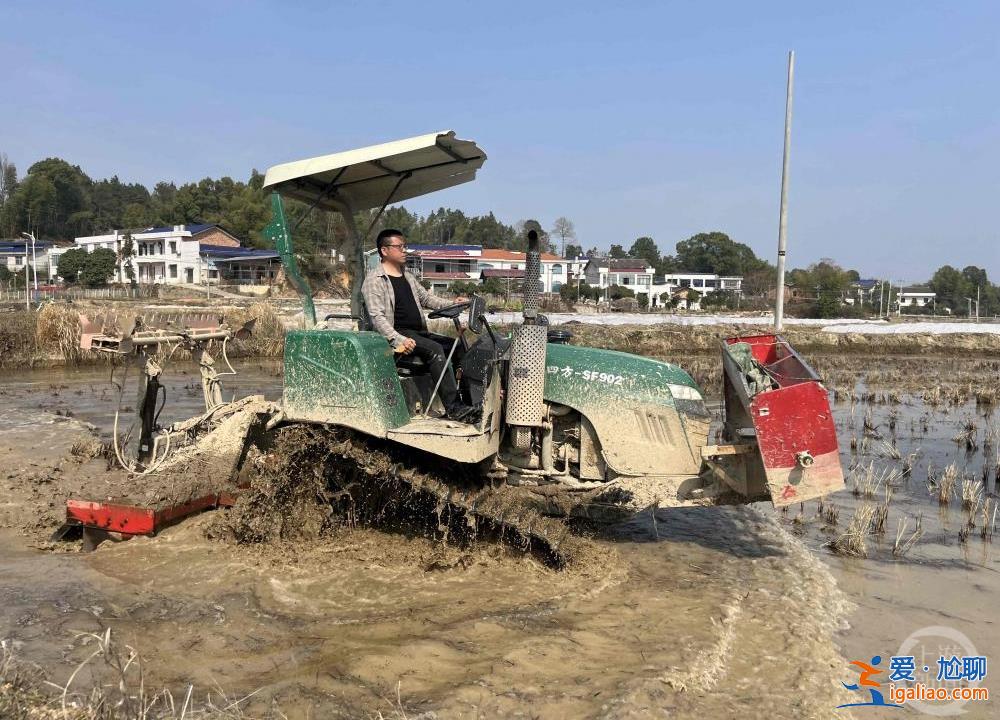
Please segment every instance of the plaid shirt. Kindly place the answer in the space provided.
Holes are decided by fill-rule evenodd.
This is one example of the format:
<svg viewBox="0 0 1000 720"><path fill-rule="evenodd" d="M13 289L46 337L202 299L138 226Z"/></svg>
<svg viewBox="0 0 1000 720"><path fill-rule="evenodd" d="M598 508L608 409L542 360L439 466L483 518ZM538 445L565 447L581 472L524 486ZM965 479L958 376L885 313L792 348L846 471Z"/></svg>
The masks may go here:
<svg viewBox="0 0 1000 720"><path fill-rule="evenodd" d="M389 275L385 271L380 262L366 277L362 286L362 294L374 329L386 338L392 346L397 346L406 338L395 330L393 326L395 306L395 296ZM404 276L409 284L416 302L420 308L438 309L452 305L453 301L434 296L419 283L412 274L404 269ZM426 321L421 313L421 321L426 330Z"/></svg>

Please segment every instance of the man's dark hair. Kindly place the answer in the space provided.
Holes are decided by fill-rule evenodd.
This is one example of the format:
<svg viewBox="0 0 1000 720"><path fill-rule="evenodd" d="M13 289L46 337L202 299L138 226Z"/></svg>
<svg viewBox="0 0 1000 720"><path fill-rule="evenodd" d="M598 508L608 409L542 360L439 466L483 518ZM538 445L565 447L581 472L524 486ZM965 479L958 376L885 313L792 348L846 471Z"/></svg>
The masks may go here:
<svg viewBox="0 0 1000 720"><path fill-rule="evenodd" d="M377 252L381 258L383 256L382 249L387 245L389 240L394 237L404 238L404 234L400 230L392 228L386 228L377 234L376 243Z"/></svg>

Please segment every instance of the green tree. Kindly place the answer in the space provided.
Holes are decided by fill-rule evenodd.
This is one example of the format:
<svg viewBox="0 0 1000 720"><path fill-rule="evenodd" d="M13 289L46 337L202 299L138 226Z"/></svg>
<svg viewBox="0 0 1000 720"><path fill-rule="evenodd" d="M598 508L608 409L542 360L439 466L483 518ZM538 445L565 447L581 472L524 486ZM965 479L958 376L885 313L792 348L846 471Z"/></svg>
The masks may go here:
<svg viewBox="0 0 1000 720"><path fill-rule="evenodd" d="M608 289L608 297L612 300L635 297L635 291L628 287L617 285L611 285Z"/></svg>
<svg viewBox="0 0 1000 720"><path fill-rule="evenodd" d="M106 285L109 279L113 278L116 270L117 256L114 250L101 248L89 253L80 278L82 283L88 287L98 287Z"/></svg>
<svg viewBox="0 0 1000 720"><path fill-rule="evenodd" d="M609 257L616 259L622 259L628 256L622 245L618 244L612 244L608 253Z"/></svg>
<svg viewBox="0 0 1000 720"><path fill-rule="evenodd" d="M760 269L764 264L747 245L735 242L725 233L714 231L695 235L688 239L677 243L676 250L676 258L679 268L689 272L713 273L725 276L743 276Z"/></svg>
<svg viewBox="0 0 1000 720"><path fill-rule="evenodd" d="M936 303L940 309L947 308L956 313L963 312L967 306L965 298L970 297L968 293L969 285L965 275L950 265L946 265L939 268L933 275L929 283L930 288L936 293Z"/></svg>
<svg viewBox="0 0 1000 720"><path fill-rule="evenodd" d="M477 294L481 291L481 287L480 283L473 281L457 281L450 283L448 291L451 294L457 296L469 296L473 294Z"/></svg>
<svg viewBox="0 0 1000 720"><path fill-rule="evenodd" d="M628 252L629 256L634 258L645 259L654 269L660 261L660 252L654 240L647 236L643 236L636 239Z"/></svg>
<svg viewBox="0 0 1000 720"><path fill-rule="evenodd" d="M584 256L584 252L581 246L573 244L568 244L565 248L565 253L564 257L572 259Z"/></svg>
<svg viewBox="0 0 1000 720"><path fill-rule="evenodd" d="M63 278L66 283L72 284L77 283L83 270L87 263L88 253L84 248L73 248L61 254L58 260L57 271L58 275Z"/></svg>
<svg viewBox="0 0 1000 720"><path fill-rule="evenodd" d="M660 259L653 267L656 274L661 276L670 274L678 270L678 265L675 257L671 255L663 255Z"/></svg>
<svg viewBox="0 0 1000 720"><path fill-rule="evenodd" d="M484 280L481 287L481 293L497 296L501 296L506 294L506 283L500 279L495 277L491 277Z"/></svg>
<svg viewBox="0 0 1000 720"><path fill-rule="evenodd" d="M135 267L132 260L135 254L135 245L131 233L126 231L120 246L117 261L123 268L124 274L131 287L136 287L135 271Z"/></svg>

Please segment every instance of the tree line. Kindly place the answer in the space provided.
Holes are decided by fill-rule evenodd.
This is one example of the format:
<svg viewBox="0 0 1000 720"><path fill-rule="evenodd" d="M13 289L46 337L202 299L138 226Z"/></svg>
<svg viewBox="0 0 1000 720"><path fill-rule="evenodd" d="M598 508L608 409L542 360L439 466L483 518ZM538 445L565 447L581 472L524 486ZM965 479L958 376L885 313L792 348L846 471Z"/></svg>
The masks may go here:
<svg viewBox="0 0 1000 720"><path fill-rule="evenodd" d="M33 232L41 240L63 240L103 233L113 229L134 231L154 226L194 223L219 224L254 247L268 247L260 233L270 219L269 192L263 189L263 174L253 169L245 182L226 177L181 184L157 182L151 190L140 183L124 183L116 176L95 181L79 167L59 158L49 158L33 164L22 178L14 165L0 152L0 237L15 238L22 232ZM684 271L743 277L745 294L761 296L774 286L775 266L757 257L752 248L720 231L698 233L676 243L673 253L662 253L653 237L637 237L626 250L623 244L611 244L609 257L643 259L661 276ZM524 220L508 225L492 214L468 215L461 210L442 207L423 216L397 205L377 217L375 210L359 213L354 221L372 237L380 229L393 226L403 231L411 244L465 244L524 251ZM346 237L346 228L338 213L309 212L308 205L286 200L286 209L295 234L296 249L305 272L314 278L332 277L330 258ZM860 276L857 270L845 270L832 260L824 259L805 268L792 269L786 280L811 307L809 312L823 317L842 313L844 298L854 296L852 285ZM937 293L936 310L967 314L970 298L980 297L980 315L1000 314L1000 288L990 282L984 269L972 265L960 270L946 265L935 272L927 284ZM571 220L560 216L542 237L543 249L566 257L595 256L602 254L595 246L584 252Z"/></svg>

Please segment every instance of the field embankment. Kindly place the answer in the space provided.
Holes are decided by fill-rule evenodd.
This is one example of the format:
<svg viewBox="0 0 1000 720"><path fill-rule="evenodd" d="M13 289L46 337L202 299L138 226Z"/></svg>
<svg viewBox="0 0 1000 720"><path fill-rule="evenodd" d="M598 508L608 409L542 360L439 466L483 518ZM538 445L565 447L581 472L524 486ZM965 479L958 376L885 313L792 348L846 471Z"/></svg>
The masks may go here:
<svg viewBox="0 0 1000 720"><path fill-rule="evenodd" d="M49 304L36 311L13 311L0 314L0 368L57 366L102 362L102 355L80 352L78 345L80 330L79 313L106 315L111 331L119 318L127 314L148 314L158 326L174 322L181 324L190 313L206 314L205 308L139 308L129 305L106 307L78 304ZM794 348L807 357L852 354L871 356L901 356L931 354L939 356L994 357L1000 354L1000 334L965 332L910 332L904 333L828 331L813 325L789 325L783 333ZM739 334L770 332L768 326L729 324L602 324L569 322L558 326L573 333L572 343L639 354L686 365L691 357L716 355L721 338ZM218 308L218 313L234 330L250 319L257 319L253 335L248 341L232 344L228 351L234 357L281 357L285 330L294 320L271 302L259 302L246 307L228 306Z"/></svg>
<svg viewBox="0 0 1000 720"><path fill-rule="evenodd" d="M48 367L105 362L108 356L98 353L82 352L79 347L81 332L80 313L92 318L100 314L108 331L114 332L119 321L127 315L155 315L155 324L160 327L174 323L183 328L183 319L193 313L183 308L140 309L127 305L104 307L94 305L51 303L33 311L19 310L0 314L0 369L32 367ZM244 307L220 307L217 314L233 329L238 329L250 320L256 320L252 336L248 340L233 343L227 350L232 357L280 357L283 351L285 326L277 311L270 303L261 302ZM172 354L173 359L183 359L187 355L182 348ZM207 311L200 309L196 314L205 315Z"/></svg>

